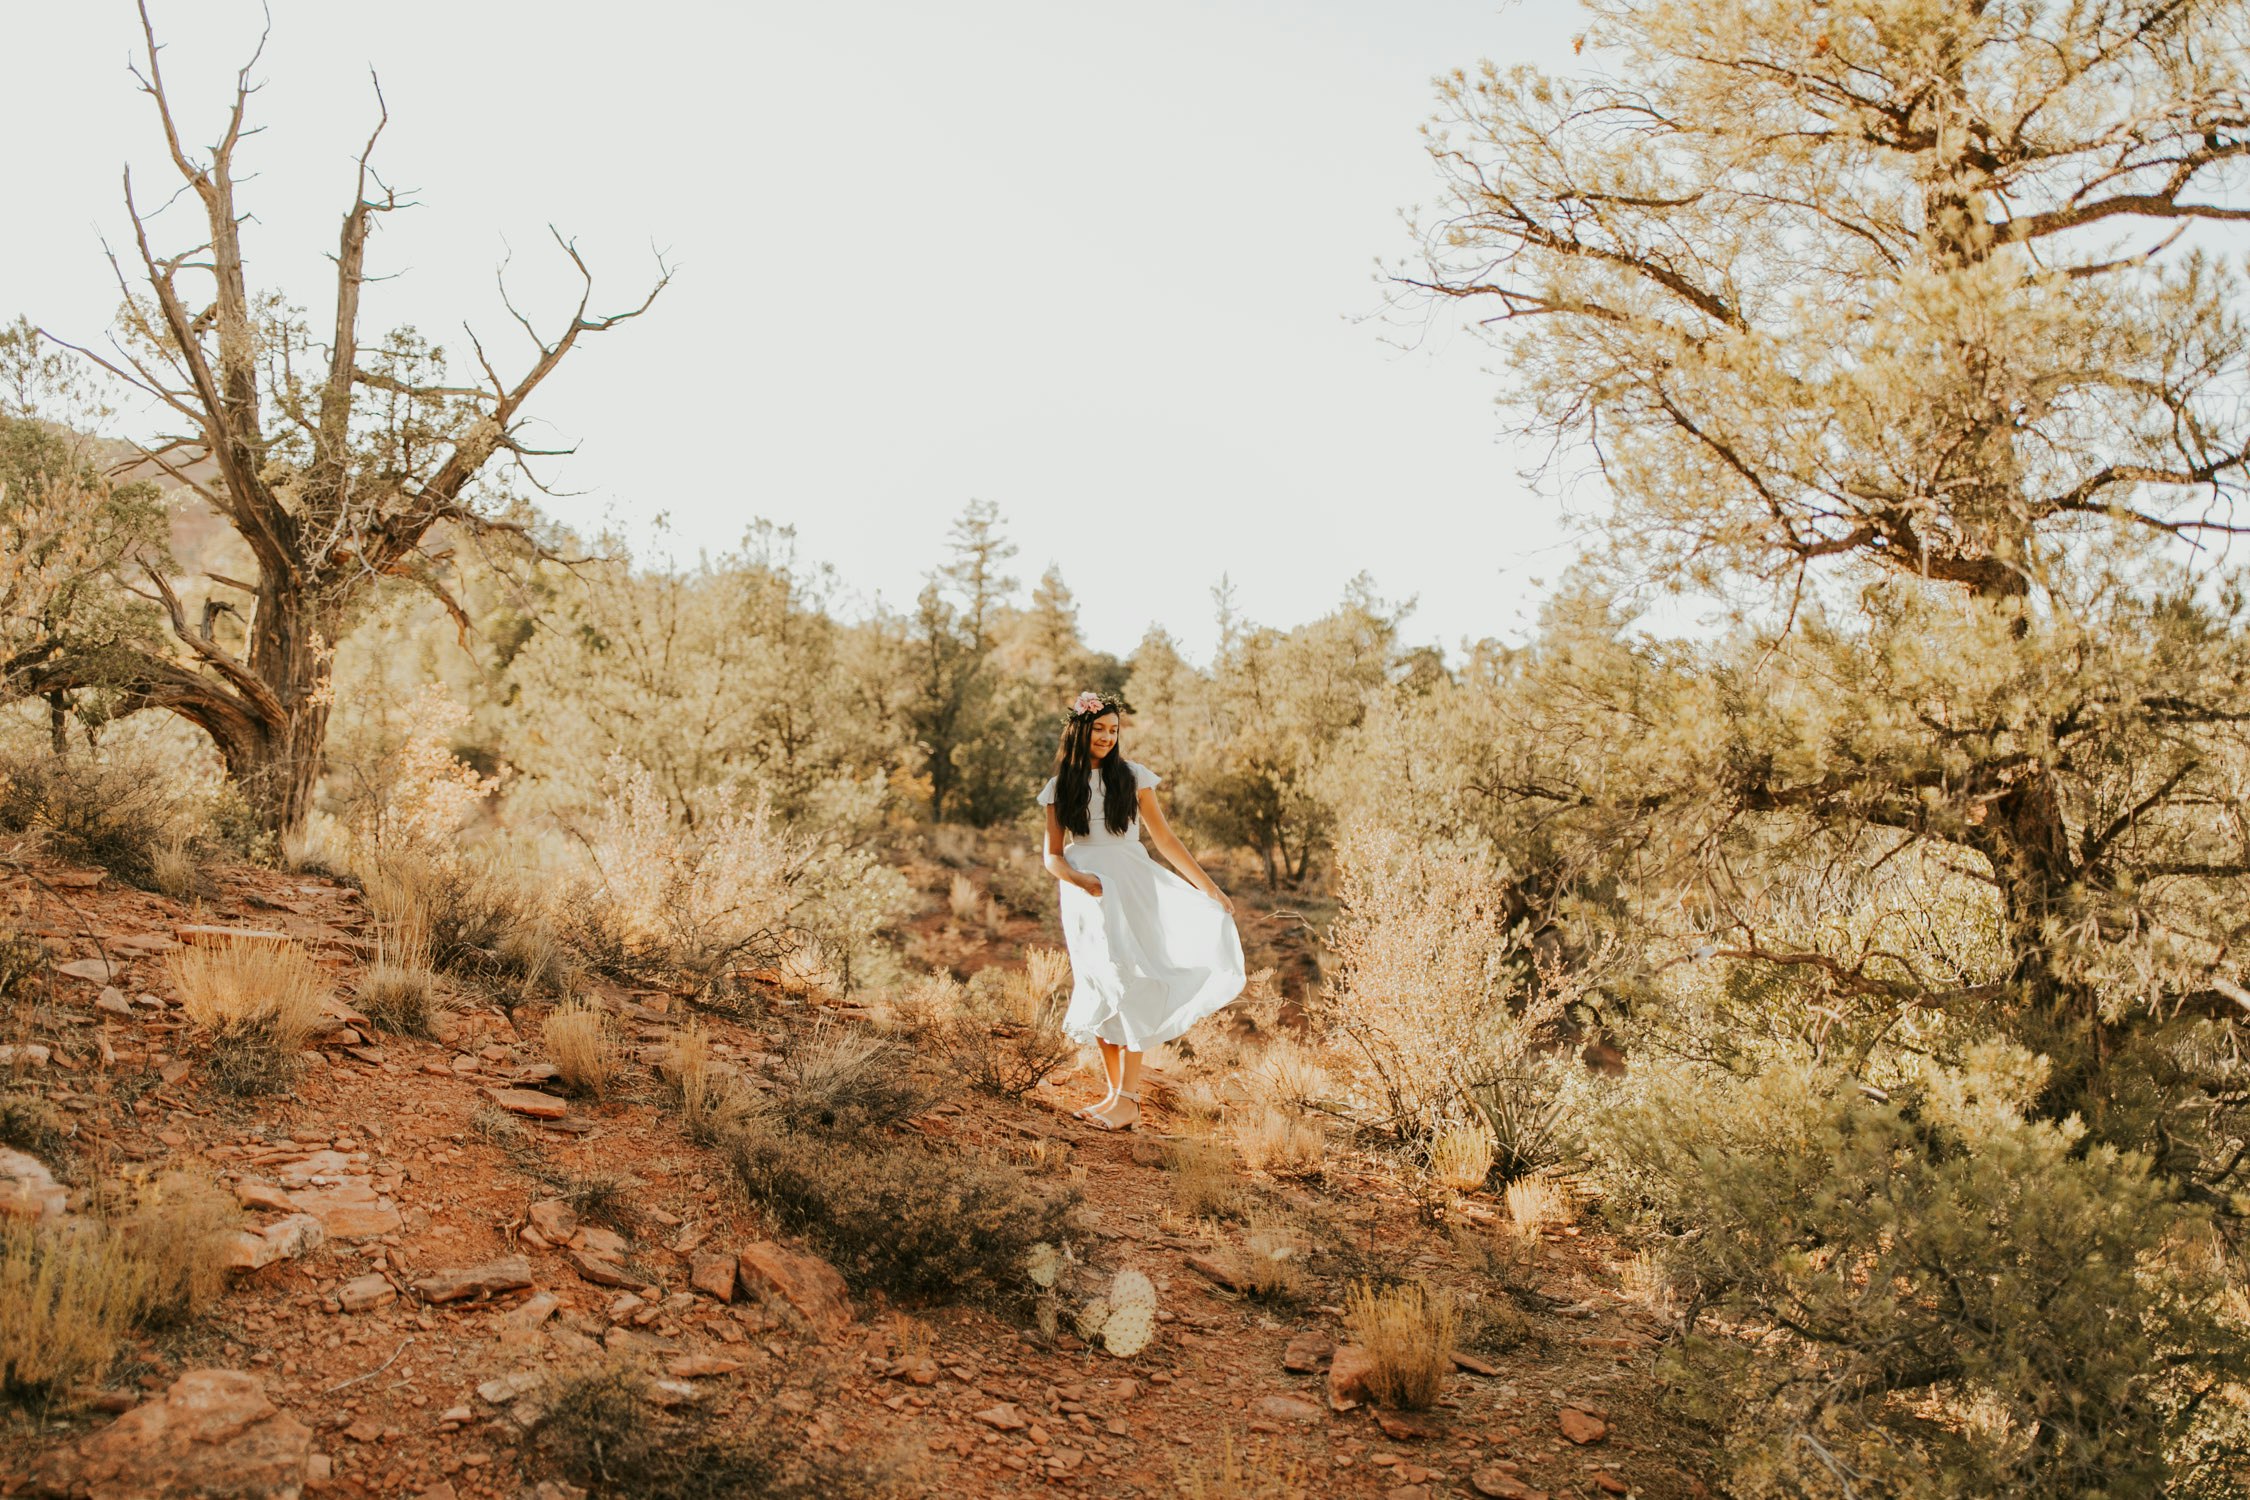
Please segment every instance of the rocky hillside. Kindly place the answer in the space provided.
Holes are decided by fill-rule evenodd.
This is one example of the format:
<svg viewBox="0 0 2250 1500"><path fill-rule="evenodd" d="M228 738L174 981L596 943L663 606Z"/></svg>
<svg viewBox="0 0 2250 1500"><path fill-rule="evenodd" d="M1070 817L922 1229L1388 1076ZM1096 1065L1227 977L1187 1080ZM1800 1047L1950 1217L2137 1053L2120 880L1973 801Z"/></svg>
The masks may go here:
<svg viewBox="0 0 2250 1500"><path fill-rule="evenodd" d="M121 886L98 871L36 862L5 872L0 924L45 945L46 972L19 977L0 1019L0 1079L14 1114L59 1122L0 1151L0 1205L10 1226L88 1215L104 1181L201 1162L240 1204L225 1292L191 1321L133 1334L101 1382L11 1403L0 1448L0 1493L111 1497L184 1495L501 1497L574 1495L590 1477L566 1455L592 1373L626 1369L653 1431L676 1436L754 1429L799 1467L833 1461L885 1472L897 1494L1483 1496L1704 1494L1696 1436L1656 1414L1652 1365L1662 1325L1601 1233L1561 1209L1528 1233L1486 1194L1433 1196L1336 1141L1284 1177L1213 1163L1183 1105L1155 1108L1139 1133L1106 1135L1070 1119L1090 1075L1069 1071L1013 1101L959 1086L884 1134L1076 1198L1062 1240L1003 1295L894 1297L776 1228L716 1147L693 1144L660 1071L681 1026L694 1020L728 1071L756 1090L784 1088L792 1049L871 1026L861 1011L768 986L722 1016L666 991L593 985L625 1049L622 1081L599 1100L565 1097L530 1003L451 981L434 1037L377 1034L353 1008L373 937L359 892L337 881L242 867L215 872L195 907ZM167 957L181 945L284 941L318 957L335 997L292 1093L240 1099L207 1079L206 1046L172 994ZM1381 1405L1343 1317L1350 1287L1406 1275L1456 1292L1468 1316L1443 1394L1425 1411ZM1107 1332L1087 1289L1125 1299L1123 1272L1145 1274L1155 1309L1145 1348ZM1158 1080L1225 1103L1227 1084L1174 1059ZM779 1482L680 1493L801 1494ZM629 1478L594 1475L597 1491L636 1494Z"/></svg>

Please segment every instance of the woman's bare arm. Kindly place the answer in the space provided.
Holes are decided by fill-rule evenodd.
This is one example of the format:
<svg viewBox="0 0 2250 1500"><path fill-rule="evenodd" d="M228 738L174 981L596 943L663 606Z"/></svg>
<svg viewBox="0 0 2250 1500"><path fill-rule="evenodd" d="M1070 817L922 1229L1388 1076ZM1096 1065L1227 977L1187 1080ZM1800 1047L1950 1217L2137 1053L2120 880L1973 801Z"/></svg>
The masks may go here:
<svg viewBox="0 0 2250 1500"><path fill-rule="evenodd" d="M1234 910L1233 903L1200 867L1167 822L1153 788L1143 787L1138 794L1138 804L1141 818L1158 850L1184 878L1232 914Z"/></svg>
<svg viewBox="0 0 2250 1500"><path fill-rule="evenodd" d="M1046 837L1043 863L1048 872L1060 882L1074 885L1091 895L1098 896L1103 892L1099 878L1076 871L1064 858L1065 833L1054 805L1049 803L1046 808Z"/></svg>

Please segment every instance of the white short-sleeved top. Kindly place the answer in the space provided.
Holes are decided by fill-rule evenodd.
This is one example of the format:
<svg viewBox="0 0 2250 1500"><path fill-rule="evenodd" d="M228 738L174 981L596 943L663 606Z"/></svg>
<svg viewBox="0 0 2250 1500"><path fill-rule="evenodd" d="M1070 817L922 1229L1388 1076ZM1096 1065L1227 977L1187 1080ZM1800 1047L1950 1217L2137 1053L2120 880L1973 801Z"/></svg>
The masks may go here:
<svg viewBox="0 0 2250 1500"><path fill-rule="evenodd" d="M1088 835L1069 835L1088 843L1133 842L1138 840L1137 791L1160 785L1161 776L1137 762L1127 761L1127 767L1134 775L1136 786L1136 802L1135 815L1123 834L1112 833L1107 826L1102 800L1103 782L1098 773L1088 776ZM1041 806L1053 805L1057 795L1057 778L1050 778L1039 793L1037 800Z"/></svg>

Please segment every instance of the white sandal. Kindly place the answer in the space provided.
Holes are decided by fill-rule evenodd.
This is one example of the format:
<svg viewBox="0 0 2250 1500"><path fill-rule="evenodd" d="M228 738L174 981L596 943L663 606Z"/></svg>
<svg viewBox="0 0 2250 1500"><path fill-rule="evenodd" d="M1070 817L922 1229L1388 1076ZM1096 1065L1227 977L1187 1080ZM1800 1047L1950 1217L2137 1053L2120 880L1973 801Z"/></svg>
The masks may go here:
<svg viewBox="0 0 2250 1500"><path fill-rule="evenodd" d="M1133 1130L1139 1122L1140 1112L1140 1093L1120 1091L1115 1095L1115 1099L1124 1099L1134 1101L1136 1112L1134 1120L1121 1123L1112 1123L1096 1115L1088 1114L1086 1118L1090 1124L1104 1131L1120 1132Z"/></svg>

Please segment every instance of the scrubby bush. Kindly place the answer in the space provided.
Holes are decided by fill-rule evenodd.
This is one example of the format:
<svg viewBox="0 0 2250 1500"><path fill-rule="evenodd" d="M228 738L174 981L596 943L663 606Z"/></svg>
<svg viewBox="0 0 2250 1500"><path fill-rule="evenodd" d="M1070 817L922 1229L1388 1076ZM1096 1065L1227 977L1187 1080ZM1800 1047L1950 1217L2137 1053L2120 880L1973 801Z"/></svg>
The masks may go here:
<svg viewBox="0 0 2250 1500"><path fill-rule="evenodd" d="M779 1409L765 1403L741 1403L734 1418L722 1418L700 1404L659 1405L652 1400L647 1377L631 1367L613 1365L567 1375L541 1394L538 1414L523 1438L530 1466L580 1487L594 1500L732 1500L741 1496L766 1500L857 1500L890 1492L896 1469L878 1456L830 1453L805 1442Z"/></svg>
<svg viewBox="0 0 2250 1500"><path fill-rule="evenodd" d="M783 1226L806 1235L821 1247L854 1286L910 1302L1014 1300L1025 1295L1024 1265L1032 1245L1061 1238L1075 1194L1040 1187L1022 1173L999 1163L951 1157L913 1145L880 1145L871 1141L842 1152L818 1136L754 1127L737 1133L728 1146L734 1170L752 1198L768 1207Z"/></svg>
<svg viewBox="0 0 2250 1500"><path fill-rule="evenodd" d="M130 885L160 891L179 881L190 842L204 832L204 801L182 787L178 777L134 756L100 760L85 754L35 755L16 753L0 759L0 830L32 834L55 856L102 867Z"/></svg>
<svg viewBox="0 0 2250 1500"><path fill-rule="evenodd" d="M1781 1054L1751 1074L1680 1062L1648 1066L1598 1119L1598 1158L1613 1188L1660 1238L1697 1315L1668 1362L1692 1410L1724 1430L1742 1495L1826 1493L1840 1469L1867 1495L2024 1494L2085 1497L2166 1492L2170 1462L2226 1404L2219 1385L2250 1380L2250 1326L2227 1309L2220 1258L2210 1252L2204 1211L2175 1197L2141 1157L2089 1141L2083 1124L2029 1116L2047 1065L1997 1041L1900 1078L1878 1099L1833 1066ZM1785 1355L1768 1341L1781 1328L1793 1332Z"/></svg>
<svg viewBox="0 0 2250 1500"><path fill-rule="evenodd" d="M64 1116L50 1102L35 1093L0 1093L0 1145L21 1150L46 1161L51 1161L69 1138Z"/></svg>
<svg viewBox="0 0 2250 1500"><path fill-rule="evenodd" d="M173 1324L201 1312L225 1286L228 1247L240 1216L231 1196L201 1169L177 1169L134 1182L112 1180L96 1185L90 1214L36 1221L0 1218L0 1398L34 1399L101 1378L133 1327Z"/></svg>
<svg viewBox="0 0 2250 1500"><path fill-rule="evenodd" d="M1469 1105L1463 1088L1498 1074L1520 1072L1564 1009L1567 994L1561 977L1540 972L1506 903L1506 889L1485 857L1469 847L1435 843L1380 824L1361 824L1347 830L1338 846L1340 912L1331 940L1339 964L1331 998L1334 1024L1363 1075L1360 1104L1370 1120L1407 1142L1423 1143Z"/></svg>
<svg viewBox="0 0 2250 1500"><path fill-rule="evenodd" d="M378 1030L424 1039L433 1034L435 1018L442 1012L435 998L435 977L428 969L378 962L369 966L362 976L354 998L356 1007Z"/></svg>
<svg viewBox="0 0 2250 1500"><path fill-rule="evenodd" d="M823 1024L785 1038L772 1089L750 1107L784 1131L856 1135L878 1131L920 1114L941 1098L943 1092L909 1048L870 1032Z"/></svg>
<svg viewBox="0 0 2250 1500"><path fill-rule="evenodd" d="M1077 1046L1062 1034L1060 1025L1066 1004L1052 988L1042 992L1027 972L988 967L978 972L967 986L937 985L927 991L923 1040L935 1052L946 1059L974 1089L1015 1099L1031 1091L1077 1054Z"/></svg>
<svg viewBox="0 0 2250 1500"><path fill-rule="evenodd" d="M211 1046L209 1074L218 1087L237 1094L265 1094L284 1088L295 1078L302 1049L321 1021L329 986L319 964L296 943L271 943L236 938L217 945L193 945L176 950L167 960L167 971L175 994L189 1018L208 1034Z"/></svg>
<svg viewBox="0 0 2250 1500"><path fill-rule="evenodd" d="M662 1069L681 1110L683 1131L696 1145L715 1145L729 1131L739 1126L756 1108L740 1079L713 1058L708 1034L700 1025L690 1024L675 1035L669 1047Z"/></svg>

